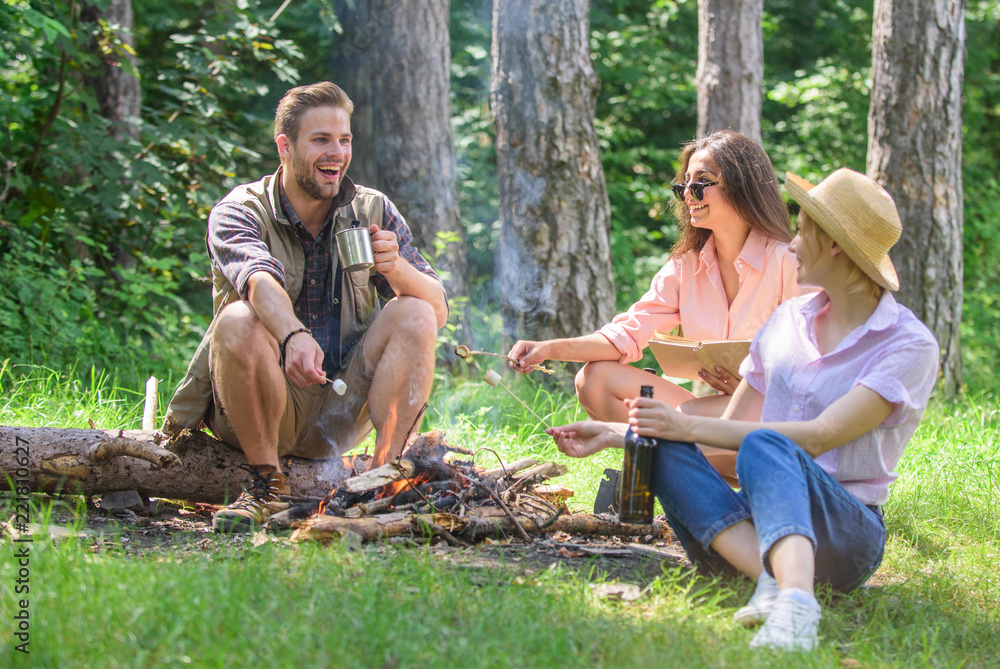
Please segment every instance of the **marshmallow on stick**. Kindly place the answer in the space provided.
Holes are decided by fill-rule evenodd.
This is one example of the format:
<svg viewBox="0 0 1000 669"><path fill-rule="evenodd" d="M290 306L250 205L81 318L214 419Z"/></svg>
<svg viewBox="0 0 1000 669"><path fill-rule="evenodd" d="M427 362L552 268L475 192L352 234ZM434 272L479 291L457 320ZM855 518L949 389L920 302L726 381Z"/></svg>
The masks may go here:
<svg viewBox="0 0 1000 669"><path fill-rule="evenodd" d="M501 387L530 412L545 428L549 428L550 426L524 402L519 398L508 388L501 382L501 376L492 370L488 370L483 380L488 384L494 387Z"/></svg>

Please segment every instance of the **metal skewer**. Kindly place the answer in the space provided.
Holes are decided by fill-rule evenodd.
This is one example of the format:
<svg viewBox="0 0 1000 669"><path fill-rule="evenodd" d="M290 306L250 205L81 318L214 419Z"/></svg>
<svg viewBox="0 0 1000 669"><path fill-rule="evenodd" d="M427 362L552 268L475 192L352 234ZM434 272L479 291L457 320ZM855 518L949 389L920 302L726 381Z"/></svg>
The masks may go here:
<svg viewBox="0 0 1000 669"><path fill-rule="evenodd" d="M527 410L546 428L550 427L546 421L539 416L523 401L501 382L501 376L492 370L489 370L484 377L485 382L494 387L501 387L523 406Z"/></svg>
<svg viewBox="0 0 1000 669"><path fill-rule="evenodd" d="M496 353L476 350L471 350L468 346L462 345L455 346L455 354L461 358L466 359L473 355L480 355L494 357L506 360L510 362L518 363L518 361L505 355ZM554 374L555 371L540 365L535 365L532 369L540 371L546 374Z"/></svg>

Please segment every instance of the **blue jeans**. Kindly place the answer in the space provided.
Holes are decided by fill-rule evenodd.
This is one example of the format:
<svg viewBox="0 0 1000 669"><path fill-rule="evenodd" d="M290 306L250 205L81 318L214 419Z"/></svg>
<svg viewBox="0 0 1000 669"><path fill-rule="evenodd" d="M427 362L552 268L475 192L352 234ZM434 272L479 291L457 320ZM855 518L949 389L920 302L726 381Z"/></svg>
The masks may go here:
<svg viewBox="0 0 1000 669"><path fill-rule="evenodd" d="M816 559L815 572L817 581L847 592L861 586L878 567L883 557L886 533L880 509L864 505L817 465L809 455L786 437L770 430L756 430L744 439L737 455L737 470L742 489L734 491L708 462L694 444L658 440L655 488L668 520L692 562L702 570L725 571L732 568L708 546L721 531L742 520L750 520L756 529L762 562L770 574L769 551L778 540L789 535L803 535L813 543Z"/></svg>

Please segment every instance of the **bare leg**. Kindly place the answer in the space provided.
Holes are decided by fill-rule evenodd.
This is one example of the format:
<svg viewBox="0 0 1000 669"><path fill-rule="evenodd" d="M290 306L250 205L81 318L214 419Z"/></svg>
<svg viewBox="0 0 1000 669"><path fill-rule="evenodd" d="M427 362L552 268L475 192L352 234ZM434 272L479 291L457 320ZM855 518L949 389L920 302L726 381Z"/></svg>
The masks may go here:
<svg viewBox="0 0 1000 669"><path fill-rule="evenodd" d="M755 581L763 570L759 554L759 547L756 531L752 523L747 520L743 520L725 529L717 535L710 545L713 549L735 568Z"/></svg>
<svg viewBox="0 0 1000 669"><path fill-rule="evenodd" d="M250 465L269 465L280 470L277 453L279 424L286 405L286 389L276 341L265 329L250 305L245 302L237 302L226 307L218 317L211 344L213 359L213 378L216 392Z"/></svg>
<svg viewBox="0 0 1000 669"><path fill-rule="evenodd" d="M805 536L792 534L784 537L776 542L769 551L769 560L780 589L795 588L814 594L815 555L812 542Z"/></svg>
<svg viewBox="0 0 1000 669"><path fill-rule="evenodd" d="M719 418L723 413L728 406L732 396L723 394L718 394L701 397L695 397L677 406L678 411L686 415L690 415Z"/></svg>
<svg viewBox="0 0 1000 669"><path fill-rule="evenodd" d="M699 449L713 466L732 487L739 487L738 478L736 472L736 451L698 444ZM686 415L713 417L720 417L731 400L731 395L719 394L691 399L677 407L680 412Z"/></svg>
<svg viewBox="0 0 1000 669"><path fill-rule="evenodd" d="M375 371L369 391L368 400L370 416L376 432L376 443L371 467L376 467L396 459L402 452L407 434L419 416L429 396L433 377L437 327L433 309L429 303L414 297L403 296L390 301L378 316L366 336L363 353L366 360L375 365Z"/></svg>
<svg viewBox="0 0 1000 669"><path fill-rule="evenodd" d="M672 406L676 406L695 397L692 393L657 375L648 373L638 368L611 361L588 362L576 377L576 387L578 399L582 407L593 420L617 422L627 422L627 411L623 403L623 399L638 397L641 385L652 385L654 389L654 397L664 400Z"/></svg>

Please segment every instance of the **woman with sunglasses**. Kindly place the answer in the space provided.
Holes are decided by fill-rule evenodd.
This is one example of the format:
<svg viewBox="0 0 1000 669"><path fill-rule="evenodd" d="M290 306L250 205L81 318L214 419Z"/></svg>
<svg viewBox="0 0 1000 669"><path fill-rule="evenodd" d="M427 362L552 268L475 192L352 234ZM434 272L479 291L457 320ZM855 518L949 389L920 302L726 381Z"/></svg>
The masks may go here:
<svg viewBox="0 0 1000 669"><path fill-rule="evenodd" d="M734 371L720 368L701 370L701 378L720 394L701 398L663 378L628 364L639 360L655 331L669 333L679 326L685 338L697 341L751 339L780 303L799 294L794 259L787 247L792 237L787 209L781 200L773 167L767 154L756 142L741 134L726 129L685 144L680 155L677 183L670 188L678 199L675 209L682 232L665 266L654 276L649 291L635 304L592 335L542 341L517 341L508 354L511 368L527 373L547 359L587 363L576 377L577 396L586 413L595 420L622 422L627 418L623 400L638 396L640 385L653 385L654 396L687 413L720 416L736 386ZM705 448L721 472L733 479L735 459L732 453Z"/></svg>
<svg viewBox="0 0 1000 669"><path fill-rule="evenodd" d="M562 452L581 458L609 446L621 447L626 428L656 440L654 488L670 524L694 565L711 571L734 568L757 582L753 597L733 617L744 626L763 624L750 641L750 646L809 651L817 645L821 610L813 589L818 581L846 593L861 586L881 564L887 532L881 508L887 501L895 467L918 426L936 380L939 346L926 326L892 296L900 285L888 252L901 235L902 226L892 197L870 177L842 167L815 186L788 172L785 177L789 193L801 206L798 235L790 245L797 259L799 281L820 287L820 293L799 297L780 306L756 336L740 369L743 377L722 419L684 415L658 399L636 398L623 402L629 418L625 426L589 421L548 429ZM704 442L738 453L739 493L728 486L694 446Z"/></svg>

